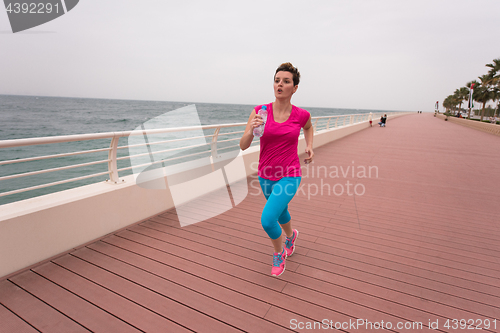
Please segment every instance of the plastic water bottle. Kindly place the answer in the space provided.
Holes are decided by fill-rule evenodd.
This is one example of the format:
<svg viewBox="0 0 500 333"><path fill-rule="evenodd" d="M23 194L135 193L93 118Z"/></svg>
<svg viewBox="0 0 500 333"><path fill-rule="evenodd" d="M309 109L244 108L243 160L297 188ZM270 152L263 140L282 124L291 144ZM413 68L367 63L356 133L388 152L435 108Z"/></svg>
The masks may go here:
<svg viewBox="0 0 500 333"><path fill-rule="evenodd" d="M254 136L259 138L264 134L265 124L267 120L267 114L268 116L267 110L267 106L262 106L258 113L261 116L264 123L253 129L253 134Z"/></svg>

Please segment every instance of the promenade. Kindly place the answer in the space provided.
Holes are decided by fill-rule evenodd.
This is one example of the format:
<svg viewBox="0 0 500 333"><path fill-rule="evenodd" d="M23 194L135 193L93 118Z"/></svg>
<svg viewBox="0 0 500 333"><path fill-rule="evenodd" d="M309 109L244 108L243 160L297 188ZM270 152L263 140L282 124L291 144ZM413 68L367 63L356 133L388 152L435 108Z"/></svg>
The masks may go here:
<svg viewBox="0 0 500 333"><path fill-rule="evenodd" d="M346 332L461 332L460 319L469 328L481 328L487 332L500 332L500 138L424 114L415 114L389 119L386 129L377 125L315 149L315 161L304 173L301 188L289 206L294 226L300 231L296 252L288 259L285 273L277 278L271 276L272 247L260 224L260 216L265 200L258 190L256 177L248 177L249 195L238 206L214 218L181 228L175 210L170 210L0 282L0 332L242 332L328 331L325 322ZM193 208L192 214L200 214L218 204L208 196Z"/></svg>

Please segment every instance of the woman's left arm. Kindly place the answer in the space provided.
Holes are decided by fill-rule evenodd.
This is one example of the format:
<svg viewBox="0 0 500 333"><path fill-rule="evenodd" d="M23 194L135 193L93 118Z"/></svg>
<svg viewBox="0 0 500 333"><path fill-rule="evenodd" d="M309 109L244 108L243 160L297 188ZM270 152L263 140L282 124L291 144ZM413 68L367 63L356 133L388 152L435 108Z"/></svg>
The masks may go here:
<svg viewBox="0 0 500 333"><path fill-rule="evenodd" d="M307 164L313 161L314 153L312 148L313 146L313 139L314 129L312 125L311 118L310 116L306 124L304 125L303 130L306 143L306 147L305 151L308 155L308 157L303 161Z"/></svg>

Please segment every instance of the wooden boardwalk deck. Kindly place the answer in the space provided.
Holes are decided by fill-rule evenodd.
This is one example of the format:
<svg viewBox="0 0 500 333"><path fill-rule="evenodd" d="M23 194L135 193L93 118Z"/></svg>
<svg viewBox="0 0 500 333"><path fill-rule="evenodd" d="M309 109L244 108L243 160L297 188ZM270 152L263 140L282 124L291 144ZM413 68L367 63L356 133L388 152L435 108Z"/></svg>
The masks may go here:
<svg viewBox="0 0 500 333"><path fill-rule="evenodd" d="M168 211L0 282L0 332L245 332L325 331L327 326L305 329L316 322L343 325L342 332L394 331L399 332L446 331L465 331L451 319L466 320L468 329L480 327L489 332L500 332L500 138L438 119L429 114L415 114L388 121L386 129L376 126L316 149L316 160L302 180L303 186L290 205L294 227L300 231L296 253L288 259L286 272L277 279L270 275L272 247L260 225L260 212L266 199L257 193L255 178L249 177L250 195L236 207L214 218L181 228L175 210ZM199 201L192 211L194 216L219 205L209 196ZM413 326L413 322L421 322L423 327Z"/></svg>

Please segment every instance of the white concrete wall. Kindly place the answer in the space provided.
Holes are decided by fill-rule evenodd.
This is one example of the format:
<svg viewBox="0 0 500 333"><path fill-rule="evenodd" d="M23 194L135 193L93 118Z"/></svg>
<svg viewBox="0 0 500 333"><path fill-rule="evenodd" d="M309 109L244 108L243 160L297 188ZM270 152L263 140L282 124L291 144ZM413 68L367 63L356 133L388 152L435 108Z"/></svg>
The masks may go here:
<svg viewBox="0 0 500 333"><path fill-rule="evenodd" d="M194 168L184 168L184 171L156 181L155 186L162 185L164 189L147 189L136 184L134 176L123 177L124 182L116 185L98 183L0 206L0 277L4 277L17 271L92 241L120 229L158 214L175 206L167 181L174 183L207 175L207 169L212 165L199 165ZM324 130L314 134L314 148L369 127L367 122L329 130ZM237 178L241 178L255 173L259 155L259 147L252 147L243 152L239 162L246 167L244 173ZM195 190L185 192L202 196L203 189L214 190L213 186L198 186ZM303 154L305 149L305 140L300 138L298 150L299 154Z"/></svg>
<svg viewBox="0 0 500 333"><path fill-rule="evenodd" d="M495 135L500 136L500 125L495 124L476 121L462 118L457 118L449 115L448 120L449 122L457 124L468 127ZM438 114L437 117L439 119L446 119L446 116L442 114Z"/></svg>

